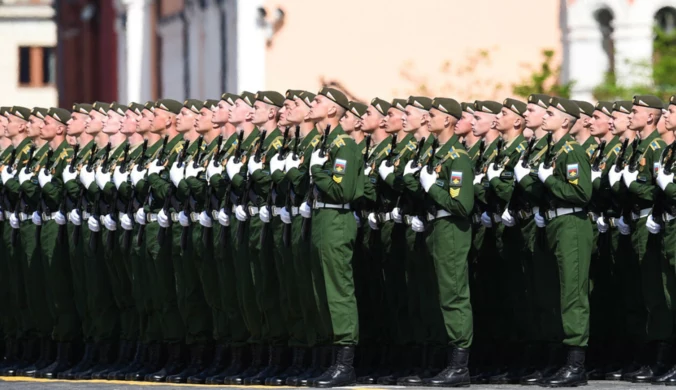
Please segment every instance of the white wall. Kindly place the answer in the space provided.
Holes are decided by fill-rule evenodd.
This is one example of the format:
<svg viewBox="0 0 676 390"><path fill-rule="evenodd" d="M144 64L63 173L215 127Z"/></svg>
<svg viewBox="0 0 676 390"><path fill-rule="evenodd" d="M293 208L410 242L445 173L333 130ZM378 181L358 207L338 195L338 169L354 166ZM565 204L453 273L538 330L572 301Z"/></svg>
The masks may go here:
<svg viewBox="0 0 676 390"><path fill-rule="evenodd" d="M161 76L161 84L162 98L168 98L182 101L190 97L185 96L184 79L183 34L183 21L179 18L173 18L167 21L161 21L158 27L158 33L161 38L162 46L160 62L162 67Z"/></svg>

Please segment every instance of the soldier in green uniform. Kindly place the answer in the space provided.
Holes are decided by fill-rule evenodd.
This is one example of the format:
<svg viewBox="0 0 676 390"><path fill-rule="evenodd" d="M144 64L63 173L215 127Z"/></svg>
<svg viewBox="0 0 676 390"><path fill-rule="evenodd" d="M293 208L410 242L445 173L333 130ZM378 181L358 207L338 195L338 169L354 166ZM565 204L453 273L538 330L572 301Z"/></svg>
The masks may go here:
<svg viewBox="0 0 676 390"><path fill-rule="evenodd" d="M574 101L580 108L580 119L575 124L571 130L570 133L585 151L589 158L591 158L598 145L598 143L595 137L591 136L590 131L590 124L594 109L594 105L588 102L576 100Z"/></svg>

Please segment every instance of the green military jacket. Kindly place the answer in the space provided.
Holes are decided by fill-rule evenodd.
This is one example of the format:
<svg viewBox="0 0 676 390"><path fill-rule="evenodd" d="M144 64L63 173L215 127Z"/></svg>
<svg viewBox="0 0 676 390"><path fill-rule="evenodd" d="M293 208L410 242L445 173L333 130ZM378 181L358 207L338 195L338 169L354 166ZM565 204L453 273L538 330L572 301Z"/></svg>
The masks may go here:
<svg viewBox="0 0 676 390"><path fill-rule="evenodd" d="M7 183L3 185L4 199L6 210L11 210L13 211L18 202L21 189L18 179L18 172L29 164L29 157L31 149L35 148L29 138L26 138L16 147L17 153L14 164L13 171L15 173L14 178L10 179ZM2 169L8 169L6 167Z"/></svg>
<svg viewBox="0 0 676 390"><path fill-rule="evenodd" d="M550 208L570 207L586 207L591 199L592 194L591 175L591 168L588 157L582 148L569 134L563 137L553 146L555 153L553 161L553 175L547 178L544 184L546 191L545 195Z"/></svg>
<svg viewBox="0 0 676 390"><path fill-rule="evenodd" d="M252 132L243 140L240 152L241 152L241 158L242 166L240 172L233 177L231 181L230 188L231 192L235 194L239 199L246 189L246 185L248 176L248 168L247 163L249 158L253 158L253 157L257 149L261 133L257 127L252 130Z"/></svg>
<svg viewBox="0 0 676 390"><path fill-rule="evenodd" d="M494 141L487 145L482 155L477 158L481 161L478 165L475 162L475 166L478 166L478 174L485 174L490 164L494 162L498 155L497 145L500 137L497 137ZM485 176L480 183L474 184L474 193L480 207L484 208L488 201L486 198L487 191L489 187L488 179Z"/></svg>
<svg viewBox="0 0 676 390"><path fill-rule="evenodd" d="M73 151L70 145L64 140L56 149L52 155L52 159L48 166L45 166L40 169L47 169L52 176L51 181L46 183L41 189L41 200L43 203L43 212L48 213L57 211L60 207L61 203L66 195L62 175L63 171L67 168L73 156Z"/></svg>
<svg viewBox="0 0 676 390"><path fill-rule="evenodd" d="M239 145L239 132L235 132L227 138L221 147L221 151L223 154L222 159L220 162L224 168L221 174L212 176L209 181L209 186L213 187L212 194L215 198L225 200L224 197L231 182L228 176L224 166L227 162L229 158L233 156L237 150ZM215 205L212 207L216 209L220 207ZM210 157L213 161L215 154Z"/></svg>
<svg viewBox="0 0 676 390"><path fill-rule="evenodd" d="M169 193L170 189L173 185L169 176L169 170L183 149L183 134L178 134L173 139L169 140L164 151L160 149L155 157L158 160L166 162L165 169L159 173L149 174L147 178L148 183L151 194L149 198L149 204L145 205L147 212L153 213L157 213L163 208L165 200ZM175 196L180 196L176 191ZM150 164L156 163L151 160Z"/></svg>
<svg viewBox="0 0 676 390"><path fill-rule="evenodd" d="M141 154L144 153L142 146L142 143L134 146L130 146L127 165L127 172L131 172L132 169L136 169L136 165L137 165L141 158ZM123 203L129 202L132 195L133 186L130 180L121 183L119 188L117 189L118 193L118 200ZM148 150L145 151L146 157L148 154Z"/></svg>
<svg viewBox="0 0 676 390"><path fill-rule="evenodd" d="M261 206L265 204L272 188L273 179L270 170L270 162L281 150L283 146L283 135L278 127L270 133L266 135L265 141L262 146L263 150L261 156L263 164L262 169L255 171L248 180L253 180L251 188L256 197L250 197L249 201L255 206Z"/></svg>
<svg viewBox="0 0 676 390"><path fill-rule="evenodd" d="M428 210L435 209L442 209L448 211L454 216L468 219L474 206L473 171L471 160L455 135L439 149L434 156L433 164L438 176L436 183L430 189L426 197L426 203L428 203Z"/></svg>
<svg viewBox="0 0 676 390"><path fill-rule="evenodd" d="M369 210L377 210L377 200L378 190L377 185L379 178L378 169L382 161L386 159L391 152L391 143L392 137L388 136L377 145L375 145L369 153L369 155L364 157L365 161L364 166L371 168L368 176L364 176L364 195L363 197L367 204L363 206Z"/></svg>
<svg viewBox="0 0 676 390"><path fill-rule="evenodd" d="M413 175L410 174L402 176L401 180L404 186L406 196L409 197L409 201L415 204L424 200L424 192L419 182L419 176L417 173ZM419 161L417 161L418 166L426 166L432 156L432 149L435 138L431 133L430 136L425 139L423 146L423 151Z"/></svg>
<svg viewBox="0 0 676 390"><path fill-rule="evenodd" d="M395 154L393 161L395 169L393 173L389 175L385 178L385 183L398 195L402 194L404 190L403 175L405 168L409 161L416 157L418 143L412 134L407 134L397 145L395 149ZM430 136L430 140L428 145L431 145L434 137ZM424 144L422 148L426 148Z"/></svg>
<svg viewBox="0 0 676 390"><path fill-rule="evenodd" d="M612 217L619 217L621 210L618 206L613 198L613 194L610 186L608 173L611 169L615 169L614 165L621 148L620 142L617 137L613 137L604 148L603 155L599 155L595 150L595 161L598 161L598 168L601 173L601 177L595 179L592 183L593 192L590 207L591 211L598 213L604 213L605 216ZM592 161L592 169L594 162Z"/></svg>
<svg viewBox="0 0 676 390"><path fill-rule="evenodd" d="M537 139L527 163L530 168L530 173L521 180L518 184L518 186L522 191L524 197L531 205L540 207L542 208L547 206L546 200L544 196L546 190L543 183L538 179L538 172L539 166L544 160L549 149L549 145L546 137L541 137L543 138Z"/></svg>
<svg viewBox="0 0 676 390"><path fill-rule="evenodd" d="M598 144L593 136L589 136L581 145L581 146L587 155L590 160L594 152L597 148Z"/></svg>
<svg viewBox="0 0 676 390"><path fill-rule="evenodd" d="M482 140L477 141L477 142L468 148L469 149L466 148L468 155L473 163L474 163L479 159Z"/></svg>
<svg viewBox="0 0 676 390"><path fill-rule="evenodd" d="M485 187L488 181L491 194L495 195L495 199L493 202L497 203L502 211L508 203L511 210L530 210L529 206L523 197L519 188L514 186L514 168L527 148L527 144L525 138L520 134L508 143L498 154L494 162L503 166L503 170L499 177L494 177L489 183L486 176L483 182Z"/></svg>
<svg viewBox="0 0 676 390"><path fill-rule="evenodd" d="M629 165L637 165L638 169L638 173L637 180L632 183L628 188L628 204L634 206L634 211L652 207L655 202L657 194L660 190L655 181L660 163L661 154L667 144L660 137L658 132L654 131L644 139L640 141L635 152L632 151L631 157L629 161ZM621 180L623 187L625 180Z"/></svg>
<svg viewBox="0 0 676 390"><path fill-rule="evenodd" d="M290 193L292 206L300 206L310 187L309 168L312 151L319 145L321 137L317 129L313 128L300 142L298 150L299 150L298 156L301 160L300 165L296 168L288 169L284 177L290 182L292 187Z"/></svg>
<svg viewBox="0 0 676 390"><path fill-rule="evenodd" d="M81 186L80 179L76 178L64 184L64 188L69 201L66 206L67 211L72 210L77 202L80 192ZM77 159L75 163L78 169L84 169L84 167L87 163L91 155L95 142L92 140L79 150L77 156L73 157Z"/></svg>
<svg viewBox="0 0 676 390"><path fill-rule="evenodd" d="M49 149L49 145L46 143L35 152L31 161L27 162L24 167L33 172L34 176L19 186L19 190L23 195L20 200L21 202L21 212L29 212L36 211L40 196L40 188L37 175L39 171L46 163L47 153ZM16 177L18 185L18 178L19 172Z"/></svg>
<svg viewBox="0 0 676 390"><path fill-rule="evenodd" d="M191 199L191 209L195 212L200 212L205 209L205 203L207 200L208 189L209 187L205 175L205 171L208 165L217 152L218 142L218 138L214 138L208 145L205 145L202 151L202 155L198 164L201 167L205 169L195 177L186 178L185 181L189 188Z"/></svg>

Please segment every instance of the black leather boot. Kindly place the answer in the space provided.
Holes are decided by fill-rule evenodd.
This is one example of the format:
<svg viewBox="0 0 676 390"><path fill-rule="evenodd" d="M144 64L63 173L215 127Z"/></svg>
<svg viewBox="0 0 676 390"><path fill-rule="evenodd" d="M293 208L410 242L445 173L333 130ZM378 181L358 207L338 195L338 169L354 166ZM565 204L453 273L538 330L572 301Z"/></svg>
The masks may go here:
<svg viewBox="0 0 676 390"><path fill-rule="evenodd" d="M46 367L53 363L53 358L52 354L53 346L53 342L48 338L44 338L40 340L39 357L35 363L23 368L16 371L16 376L20 376L35 377L37 371Z"/></svg>
<svg viewBox="0 0 676 390"><path fill-rule="evenodd" d="M56 379L61 373L65 372L73 367L71 358L72 352L72 343L58 343L56 361L50 365L36 372L36 377L50 379Z"/></svg>
<svg viewBox="0 0 676 390"><path fill-rule="evenodd" d="M378 356L374 359L375 363L371 368L371 370L366 372L362 375L357 378L357 383L362 384L369 385L377 383L378 378L387 376L391 373L390 360L391 355L393 351L392 351L391 347L385 346L381 346Z"/></svg>
<svg viewBox="0 0 676 390"><path fill-rule="evenodd" d="M311 361L310 366L305 369L298 375L287 378L286 383L287 386L292 386L296 387L301 386L308 386L308 379L311 378L318 377L323 371L321 365L322 347L313 347L311 350ZM301 383L305 380L305 384Z"/></svg>
<svg viewBox="0 0 676 390"><path fill-rule="evenodd" d="M148 346L147 359L139 369L130 372L125 375L124 379L128 381L143 381L146 375L153 373L161 369L163 365L162 352L162 345L158 343L153 343Z"/></svg>
<svg viewBox="0 0 676 390"><path fill-rule="evenodd" d="M140 343L137 343L133 359L130 363L118 370L114 370L109 372L107 378L109 380L124 380L126 375L133 372L140 370L143 366L143 364L147 357L148 351L148 345Z"/></svg>
<svg viewBox="0 0 676 390"><path fill-rule="evenodd" d="M173 375L167 376L166 381L168 383L186 383L188 378L189 377L201 373L206 367L204 359L205 351L205 344L194 344L189 347L190 351L190 361L187 367Z"/></svg>
<svg viewBox="0 0 676 390"><path fill-rule="evenodd" d="M315 371L316 375L310 376L307 378L300 380L300 386L313 386L313 382L323 376L330 368L334 364L335 360L334 356L335 350L334 346L321 346L320 365L319 370Z"/></svg>
<svg viewBox="0 0 676 390"><path fill-rule="evenodd" d="M116 372L120 370L129 365L133 357L135 350L135 342L130 341L126 340L121 340L118 347L117 357L113 363L106 368L102 370L93 373L91 378L97 380L106 380L111 372Z"/></svg>
<svg viewBox="0 0 676 390"><path fill-rule="evenodd" d="M264 384L266 379L276 376L283 371L282 362L282 355L284 351L283 347L277 347L269 346L268 365L255 375L244 379L243 385L255 385L259 386Z"/></svg>
<svg viewBox="0 0 676 390"><path fill-rule="evenodd" d="M667 372L670 368L669 359L671 352L671 345L664 342L658 342L654 347L656 354L656 359L653 360L654 364L645 366L630 379L634 383L650 383L656 378L661 376Z"/></svg>
<svg viewBox="0 0 676 390"><path fill-rule="evenodd" d="M431 363L429 353L430 347L424 346L419 350L420 356L419 362L416 366L413 371L410 375L398 378L396 384L400 386L421 386L427 368Z"/></svg>
<svg viewBox="0 0 676 390"><path fill-rule="evenodd" d="M22 369L30 366L34 364L37 359L38 346L36 340L32 339L22 341L22 353L20 359L14 364L5 368L5 369L0 372L0 376L15 376L17 372Z"/></svg>
<svg viewBox="0 0 676 390"><path fill-rule="evenodd" d="M0 363L0 372L5 369L15 364L19 361L19 357L20 347L19 342L15 339L9 338L5 340L5 345L4 354Z"/></svg>
<svg viewBox="0 0 676 390"><path fill-rule="evenodd" d="M449 361L449 366L434 377L423 380L423 386L440 387L449 387L470 386L470 376L468 366L470 352L469 349L461 348L454 348L450 350Z"/></svg>
<svg viewBox="0 0 676 390"><path fill-rule="evenodd" d="M408 376L410 372L411 354L409 347L398 345L393 347L392 352L390 355L390 359L389 366L391 370L388 374L378 377L377 382L378 384L386 386L392 386L397 384L398 378Z"/></svg>
<svg viewBox="0 0 676 390"><path fill-rule="evenodd" d="M563 364L561 356L561 345L545 345L543 348L543 355L546 363L527 375L523 376L518 383L524 386L537 385L544 379L546 379L554 375L560 368Z"/></svg>
<svg viewBox="0 0 676 390"><path fill-rule="evenodd" d="M242 371L243 371L245 366L244 357L245 348L240 346L235 347L231 347L231 356L229 365L222 371L215 375L211 376L206 379L205 383L213 385L224 384L226 378L236 375Z"/></svg>
<svg viewBox="0 0 676 390"><path fill-rule="evenodd" d="M196 374L191 376L187 379L187 383L196 384L204 384L208 378L215 376L224 371L225 367L225 358L227 350L226 345L222 344L218 344L215 348L212 361L210 365L206 368L200 372Z"/></svg>
<svg viewBox="0 0 676 390"><path fill-rule="evenodd" d="M587 380L585 368L585 352L583 348L579 347L569 347L567 355L567 363L551 377L544 379L539 384L544 387L572 387L585 385L587 384Z"/></svg>
<svg viewBox="0 0 676 390"><path fill-rule="evenodd" d="M146 375L144 379L149 382L165 382L167 378L180 372L184 367L181 357L182 344L178 343L167 344L168 357L166 364L159 371Z"/></svg>
<svg viewBox="0 0 676 390"><path fill-rule="evenodd" d="M113 350L111 342L100 342L98 350L98 358L95 364L87 370L85 370L75 375L75 380L88 380L92 379L93 374L104 370L108 368L111 364L113 360L112 353Z"/></svg>
<svg viewBox="0 0 676 390"><path fill-rule="evenodd" d="M323 375L316 379L311 384L312 387L325 388L349 386L356 384L356 374L353 366L355 349L355 346L335 346L337 353L336 361Z"/></svg>
<svg viewBox="0 0 676 390"><path fill-rule="evenodd" d="M676 366L672 366L668 371L657 377L653 378L651 384L656 385L663 385L667 384L672 380L674 380L674 385L676 385Z"/></svg>
<svg viewBox="0 0 676 390"><path fill-rule="evenodd" d="M95 357L98 352L98 345L94 343L86 343L84 353L82 358L76 365L65 371L58 373L58 379L72 380L80 373L88 370L95 365Z"/></svg>
<svg viewBox="0 0 676 390"><path fill-rule="evenodd" d="M264 346L259 344L255 344L250 347L251 353L251 361L249 367L242 371L235 374L224 379L224 384L237 385L243 385L245 379L252 377L256 375L264 369L263 364Z"/></svg>
<svg viewBox="0 0 676 390"><path fill-rule="evenodd" d="M299 347L294 347L292 353L292 362L290 366L285 370L279 374L275 376L267 378L264 385L273 386L281 386L285 385L288 378L296 377L302 374L305 370L304 362L306 353L306 349Z"/></svg>

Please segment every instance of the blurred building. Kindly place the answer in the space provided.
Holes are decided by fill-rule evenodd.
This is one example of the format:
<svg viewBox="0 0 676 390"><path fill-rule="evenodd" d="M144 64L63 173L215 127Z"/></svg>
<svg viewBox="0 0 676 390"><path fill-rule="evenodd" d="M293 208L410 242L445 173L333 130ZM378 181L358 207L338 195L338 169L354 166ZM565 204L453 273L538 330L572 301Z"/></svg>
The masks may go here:
<svg viewBox="0 0 676 390"><path fill-rule="evenodd" d="M0 50L3 54L0 58L0 105L14 105L51 107L57 104L56 71L56 26L53 20L54 12L52 5L53 0L1 0L0 6Z"/></svg>

